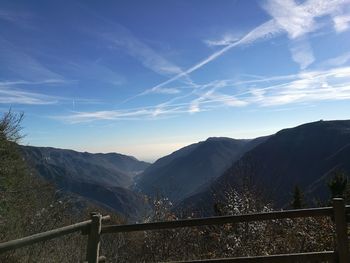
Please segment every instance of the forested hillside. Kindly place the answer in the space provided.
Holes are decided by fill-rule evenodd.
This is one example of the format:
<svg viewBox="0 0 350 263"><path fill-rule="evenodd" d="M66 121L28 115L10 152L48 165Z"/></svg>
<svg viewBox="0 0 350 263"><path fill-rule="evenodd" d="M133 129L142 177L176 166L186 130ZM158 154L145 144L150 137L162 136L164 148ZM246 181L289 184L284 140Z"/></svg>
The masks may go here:
<svg viewBox="0 0 350 263"><path fill-rule="evenodd" d="M205 190L185 200L182 205L196 208L205 207L210 210L217 199L221 199L226 191L232 188L239 190L248 184L267 199L272 201L278 207L288 207L294 189L296 185L302 190L309 205L315 205L319 202L323 202L329 198L329 192L327 188L327 183L337 171L350 172L350 120L342 121L320 121L306 124L293 128L281 130L245 154L211 185Z"/></svg>
<svg viewBox="0 0 350 263"><path fill-rule="evenodd" d="M102 153L95 154L84 152L78 152L70 150L59 149L48 147L39 147L21 146L20 149L23 156L28 164L38 176L53 184L56 188L68 194L73 193L98 204L109 208L126 218L133 220L139 219L141 215L147 214L148 206L145 197L128 189L133 185L135 176L143 171L150 164L140 161L133 157L115 153L101 154Z"/></svg>

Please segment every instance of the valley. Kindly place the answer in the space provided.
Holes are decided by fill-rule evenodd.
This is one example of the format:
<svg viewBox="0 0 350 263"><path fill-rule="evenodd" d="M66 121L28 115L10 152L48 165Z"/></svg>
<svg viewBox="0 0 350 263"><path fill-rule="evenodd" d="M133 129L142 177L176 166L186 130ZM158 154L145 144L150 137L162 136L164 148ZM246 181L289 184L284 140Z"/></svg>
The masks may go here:
<svg viewBox="0 0 350 263"><path fill-rule="evenodd" d="M241 191L249 180L249 187L257 192L277 208L288 208L294 187L298 186L303 191L307 205L314 205L318 202L323 202L329 198L327 183L336 171L341 170L347 173L350 171L350 121L318 121L279 131L272 135L249 140L241 140L219 137L215 137L187 146L159 159L152 164L140 161L133 157L115 153L103 154L94 154L44 147L21 146L21 150L25 159L39 176L55 184L58 189L76 194L109 208L131 220L140 219L151 210L151 199L168 198L178 210L201 210L206 215L212 215L215 202L225 202L225 193L231 189Z"/></svg>

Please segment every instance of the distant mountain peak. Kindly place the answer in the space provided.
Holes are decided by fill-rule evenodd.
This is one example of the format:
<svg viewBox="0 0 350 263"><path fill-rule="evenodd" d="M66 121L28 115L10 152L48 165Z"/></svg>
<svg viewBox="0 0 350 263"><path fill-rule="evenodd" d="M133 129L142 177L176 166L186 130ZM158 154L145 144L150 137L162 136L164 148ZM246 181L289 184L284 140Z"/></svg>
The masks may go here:
<svg viewBox="0 0 350 263"><path fill-rule="evenodd" d="M206 185L218 177L236 160L245 152L255 146L254 140L240 140L223 137L211 137L206 140L187 146L178 150L167 156L163 157L146 169L137 182L137 187L144 193L151 196L162 194L174 201L178 201L182 199Z"/></svg>

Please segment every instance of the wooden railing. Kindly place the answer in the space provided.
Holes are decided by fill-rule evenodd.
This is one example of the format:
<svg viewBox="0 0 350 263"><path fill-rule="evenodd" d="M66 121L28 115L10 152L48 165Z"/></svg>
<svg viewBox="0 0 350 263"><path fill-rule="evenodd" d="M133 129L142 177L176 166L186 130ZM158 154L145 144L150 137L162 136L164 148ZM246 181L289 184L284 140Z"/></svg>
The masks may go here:
<svg viewBox="0 0 350 263"><path fill-rule="evenodd" d="M251 263L262 262L288 262L313 261L318 260L330 262L349 263L350 257L348 244L347 223L347 210L350 210L350 206L346 206L344 200L340 198L334 198L332 207L313 208L250 214L204 218L190 219L139 224L121 225L109 225L103 226L102 222L109 219L109 216L103 216L97 213L93 213L90 220L23 238L7 242L0 243L0 253L30 245L39 242L44 241L75 232L79 231L88 236L87 252L86 259L88 263L104 262L105 258L99 256L100 241L101 235L109 233L122 233L126 232L168 229L187 227L214 225L220 225L225 224L279 219L313 217L332 217L335 224L336 243L336 247L334 251L315 252L261 256L203 260L183 261L187 263L192 262L247 262Z"/></svg>

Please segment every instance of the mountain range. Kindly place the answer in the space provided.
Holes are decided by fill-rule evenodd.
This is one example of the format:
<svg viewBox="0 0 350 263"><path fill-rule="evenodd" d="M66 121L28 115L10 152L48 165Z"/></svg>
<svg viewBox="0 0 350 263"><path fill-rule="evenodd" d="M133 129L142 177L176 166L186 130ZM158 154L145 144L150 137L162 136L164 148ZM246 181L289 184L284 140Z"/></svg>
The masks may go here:
<svg viewBox="0 0 350 263"><path fill-rule="evenodd" d="M224 200L226 192L232 189L241 190L247 182L264 197L279 208L288 207L294 186L301 188L304 193L306 200L310 203L315 200L325 201L329 196L326 183L338 169L350 173L350 119L341 121L319 121L305 124L292 128L284 129L272 135L249 140L242 140L220 137L213 137L203 141L189 145L161 158L152 164L140 161L133 157L115 153L103 154L96 154L44 147L21 146L24 157L30 165L40 176L53 183L61 190L73 193L108 207L129 218L139 218L149 210L145 197L168 197L179 209L192 209L204 211L206 215L213 214L214 203Z"/></svg>

